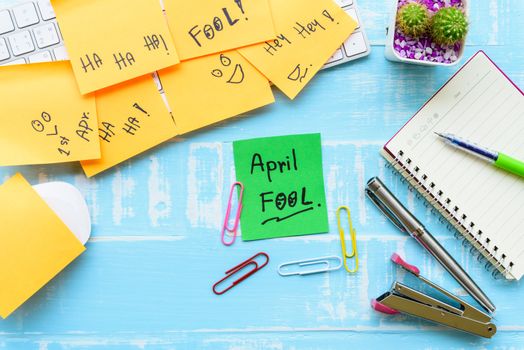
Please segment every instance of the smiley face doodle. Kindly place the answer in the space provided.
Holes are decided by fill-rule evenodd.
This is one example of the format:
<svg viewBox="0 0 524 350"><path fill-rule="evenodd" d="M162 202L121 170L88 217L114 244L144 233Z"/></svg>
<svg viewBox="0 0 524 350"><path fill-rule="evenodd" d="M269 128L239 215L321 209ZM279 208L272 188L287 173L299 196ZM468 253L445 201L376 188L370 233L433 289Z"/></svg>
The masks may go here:
<svg viewBox="0 0 524 350"><path fill-rule="evenodd" d="M235 64L233 71L226 83L235 84L239 84L243 82L245 75L241 64ZM228 57L221 53L220 58L221 65L224 67L228 67L232 65L232 60ZM221 69L214 69L211 73L214 77L221 78L225 75Z"/></svg>

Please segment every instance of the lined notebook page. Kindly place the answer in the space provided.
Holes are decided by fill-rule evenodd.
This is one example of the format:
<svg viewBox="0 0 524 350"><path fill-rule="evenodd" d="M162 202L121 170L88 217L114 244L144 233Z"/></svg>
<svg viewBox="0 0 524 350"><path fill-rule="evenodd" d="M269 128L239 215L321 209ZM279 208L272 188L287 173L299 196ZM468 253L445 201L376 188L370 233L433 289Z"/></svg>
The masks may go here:
<svg viewBox="0 0 524 350"><path fill-rule="evenodd" d="M524 161L524 95L487 57L483 52L479 52L427 102L427 103L383 148L394 157L402 150L403 165L414 171L418 168L417 177L422 179L426 174L425 182L443 205L493 254L497 260L504 262L504 266L512 265L510 272L517 280L524 274L524 179L498 169L485 161L444 143L434 132L451 133ZM408 157L412 162L405 164Z"/></svg>

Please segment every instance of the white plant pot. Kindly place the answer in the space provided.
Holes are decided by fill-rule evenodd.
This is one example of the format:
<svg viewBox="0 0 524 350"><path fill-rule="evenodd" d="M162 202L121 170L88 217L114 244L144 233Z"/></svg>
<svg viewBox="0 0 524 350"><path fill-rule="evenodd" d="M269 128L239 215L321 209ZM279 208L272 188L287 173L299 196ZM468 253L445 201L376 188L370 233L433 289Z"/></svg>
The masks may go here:
<svg viewBox="0 0 524 350"><path fill-rule="evenodd" d="M389 27L386 28L387 38L386 36L385 51L385 58L391 61L428 66L451 66L456 64L463 58L465 46L466 38L463 41L459 52L456 61L450 63L446 63L426 61L402 57L395 51L394 46L394 37L396 24L396 20L398 0L393 0L393 6L390 19ZM469 19L469 5L468 0L462 0L464 6L464 10L467 18Z"/></svg>

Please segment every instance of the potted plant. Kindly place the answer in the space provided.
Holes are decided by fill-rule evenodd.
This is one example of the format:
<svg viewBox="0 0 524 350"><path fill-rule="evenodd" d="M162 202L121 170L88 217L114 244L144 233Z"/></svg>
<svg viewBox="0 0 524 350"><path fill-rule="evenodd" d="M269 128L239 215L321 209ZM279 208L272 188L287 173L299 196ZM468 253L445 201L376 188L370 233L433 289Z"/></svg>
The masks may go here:
<svg viewBox="0 0 524 350"><path fill-rule="evenodd" d="M468 8L467 0L394 0L395 5L390 25L387 30L387 34L385 55L388 60L415 64L435 66L444 65L452 65L458 63L463 56L466 36L468 29L467 12Z"/></svg>

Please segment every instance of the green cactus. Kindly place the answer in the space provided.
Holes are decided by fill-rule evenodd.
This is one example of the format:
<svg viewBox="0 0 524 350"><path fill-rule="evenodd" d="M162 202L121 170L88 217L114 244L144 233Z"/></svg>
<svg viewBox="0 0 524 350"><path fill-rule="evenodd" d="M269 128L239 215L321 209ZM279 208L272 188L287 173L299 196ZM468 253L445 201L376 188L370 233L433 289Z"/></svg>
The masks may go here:
<svg viewBox="0 0 524 350"><path fill-rule="evenodd" d="M468 25L466 17L463 11L455 7L448 7L446 8L442 8L432 17L430 30L431 36L436 43L443 45L450 45L462 41L466 36L468 29Z"/></svg>
<svg viewBox="0 0 524 350"><path fill-rule="evenodd" d="M396 20L397 26L405 35L417 38L427 33L430 23L430 19L427 7L419 3L413 2L404 5L398 10Z"/></svg>

